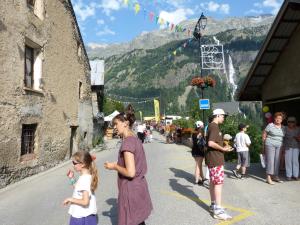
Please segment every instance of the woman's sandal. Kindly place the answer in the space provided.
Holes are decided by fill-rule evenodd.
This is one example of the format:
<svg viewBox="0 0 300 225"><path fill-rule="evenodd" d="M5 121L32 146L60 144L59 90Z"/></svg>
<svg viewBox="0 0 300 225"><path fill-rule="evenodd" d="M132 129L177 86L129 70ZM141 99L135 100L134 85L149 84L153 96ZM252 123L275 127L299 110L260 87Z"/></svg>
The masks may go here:
<svg viewBox="0 0 300 225"><path fill-rule="evenodd" d="M273 185L276 184L272 181L266 180L266 184L267 183L271 185Z"/></svg>

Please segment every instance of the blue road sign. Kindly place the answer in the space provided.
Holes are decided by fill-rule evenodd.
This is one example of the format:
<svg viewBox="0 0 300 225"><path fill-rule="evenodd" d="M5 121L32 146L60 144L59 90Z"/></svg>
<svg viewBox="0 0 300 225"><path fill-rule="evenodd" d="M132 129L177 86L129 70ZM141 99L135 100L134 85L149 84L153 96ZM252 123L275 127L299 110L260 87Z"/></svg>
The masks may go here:
<svg viewBox="0 0 300 225"><path fill-rule="evenodd" d="M210 100L208 99L200 99L199 101L199 105L200 109L205 110L210 109Z"/></svg>

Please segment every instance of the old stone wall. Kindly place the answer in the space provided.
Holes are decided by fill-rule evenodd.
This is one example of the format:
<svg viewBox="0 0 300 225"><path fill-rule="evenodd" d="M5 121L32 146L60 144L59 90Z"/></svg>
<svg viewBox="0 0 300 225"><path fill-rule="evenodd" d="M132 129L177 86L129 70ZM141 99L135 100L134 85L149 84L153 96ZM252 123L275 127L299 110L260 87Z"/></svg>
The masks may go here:
<svg viewBox="0 0 300 225"><path fill-rule="evenodd" d="M76 129L75 137L72 137L73 145L91 146L92 118L89 65L79 35L68 1L56 0L37 0L44 7L43 18L39 18L31 8L27 6L26 1L6 0L1 0L0 9L0 124L0 169L1 179L0 188L10 183L51 167L64 160L70 156L71 128ZM39 90L31 90L24 87L24 66L25 46L28 42L33 43L40 47L42 63L41 84ZM37 124L35 135L34 153L27 156L21 156L21 146L22 124ZM82 85L79 90L80 81Z"/></svg>

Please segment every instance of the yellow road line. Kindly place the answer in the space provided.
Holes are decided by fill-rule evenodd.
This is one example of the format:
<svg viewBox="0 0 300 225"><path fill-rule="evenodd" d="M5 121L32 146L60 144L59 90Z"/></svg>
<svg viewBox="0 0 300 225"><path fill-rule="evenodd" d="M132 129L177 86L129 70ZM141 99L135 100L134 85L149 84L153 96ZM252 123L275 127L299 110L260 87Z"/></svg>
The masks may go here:
<svg viewBox="0 0 300 225"><path fill-rule="evenodd" d="M228 225L233 224L240 221L244 220L249 217L254 215L254 213L245 209L233 207L234 206L225 205L224 207L233 211L236 211L242 213L238 215L233 217L231 220L227 221L223 221L215 225ZM188 199L199 202L204 203L208 205L211 202L208 200L204 200L197 198L184 195L174 192L165 191L161 191L161 193L172 196L174 196L177 198L184 199Z"/></svg>

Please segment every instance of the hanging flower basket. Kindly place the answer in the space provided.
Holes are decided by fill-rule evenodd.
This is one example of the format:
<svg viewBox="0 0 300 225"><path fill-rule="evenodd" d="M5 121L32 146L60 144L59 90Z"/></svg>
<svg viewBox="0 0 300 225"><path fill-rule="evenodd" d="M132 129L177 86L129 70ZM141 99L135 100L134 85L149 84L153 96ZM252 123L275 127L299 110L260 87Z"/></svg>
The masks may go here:
<svg viewBox="0 0 300 225"><path fill-rule="evenodd" d="M214 87L216 85L216 81L211 77L210 76L207 76L203 77L194 77L191 82L192 87L193 86L196 86L200 88Z"/></svg>

